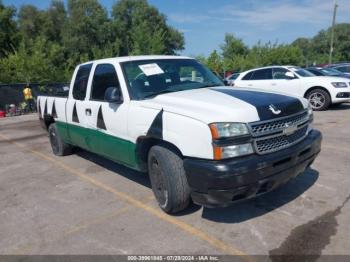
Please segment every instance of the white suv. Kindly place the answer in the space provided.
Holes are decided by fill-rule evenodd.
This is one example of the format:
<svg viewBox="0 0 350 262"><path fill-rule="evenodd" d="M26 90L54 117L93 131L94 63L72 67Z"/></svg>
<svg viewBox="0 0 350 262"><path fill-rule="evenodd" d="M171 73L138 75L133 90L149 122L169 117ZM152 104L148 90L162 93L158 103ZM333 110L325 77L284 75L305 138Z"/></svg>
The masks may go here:
<svg viewBox="0 0 350 262"><path fill-rule="evenodd" d="M307 98L312 106L313 110L325 110L332 104L342 103L350 101L350 83L349 79L338 77L325 77L316 76L308 71L299 67L291 66L270 66L268 67L258 68L241 73L235 81L235 87L247 87L287 93Z"/></svg>

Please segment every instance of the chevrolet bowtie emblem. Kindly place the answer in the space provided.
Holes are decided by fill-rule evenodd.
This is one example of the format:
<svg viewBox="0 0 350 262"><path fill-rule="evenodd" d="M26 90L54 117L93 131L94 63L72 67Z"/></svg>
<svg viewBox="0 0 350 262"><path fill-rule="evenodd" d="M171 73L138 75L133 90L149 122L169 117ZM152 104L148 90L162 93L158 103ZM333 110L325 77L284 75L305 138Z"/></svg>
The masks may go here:
<svg viewBox="0 0 350 262"><path fill-rule="evenodd" d="M269 109L273 114L277 115L281 113L281 110L280 110L272 104L270 106L269 104Z"/></svg>
<svg viewBox="0 0 350 262"><path fill-rule="evenodd" d="M283 130L283 134L287 136L294 134L297 129L297 126L293 125L289 125L287 122L284 127L286 127Z"/></svg>

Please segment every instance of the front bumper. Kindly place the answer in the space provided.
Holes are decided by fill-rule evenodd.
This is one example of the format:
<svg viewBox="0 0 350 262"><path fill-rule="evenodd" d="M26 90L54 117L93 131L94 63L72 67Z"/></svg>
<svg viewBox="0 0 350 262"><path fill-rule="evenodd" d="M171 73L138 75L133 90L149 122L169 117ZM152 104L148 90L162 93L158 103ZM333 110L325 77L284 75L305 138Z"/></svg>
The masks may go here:
<svg viewBox="0 0 350 262"><path fill-rule="evenodd" d="M268 192L285 183L290 179L305 171L312 163L321 149L322 134L316 130L312 130L304 140L286 149L277 152L264 155L251 155L233 159L218 161L188 158L184 160L184 166L189 184L192 190L192 198L195 203L209 207L222 207L227 206L236 201L253 197Z"/></svg>
<svg viewBox="0 0 350 262"><path fill-rule="evenodd" d="M336 98L342 98L347 99L345 98L349 99L350 97L350 92L338 92L336 96Z"/></svg>

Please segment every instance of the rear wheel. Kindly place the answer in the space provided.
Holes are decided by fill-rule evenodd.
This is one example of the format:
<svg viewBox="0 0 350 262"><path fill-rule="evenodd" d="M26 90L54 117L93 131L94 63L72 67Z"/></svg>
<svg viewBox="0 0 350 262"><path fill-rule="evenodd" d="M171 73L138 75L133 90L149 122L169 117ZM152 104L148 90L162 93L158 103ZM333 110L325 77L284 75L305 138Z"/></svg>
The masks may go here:
<svg viewBox="0 0 350 262"><path fill-rule="evenodd" d="M150 150L148 157L148 167L152 188L152 189L161 209L167 213L176 213L188 207L190 202L190 190L183 165L183 161L181 157L168 148L161 146L153 146Z"/></svg>
<svg viewBox="0 0 350 262"><path fill-rule="evenodd" d="M48 129L51 147L54 154L58 156L63 156L71 154L73 150L73 147L70 145L64 142L60 136L55 123L51 123Z"/></svg>
<svg viewBox="0 0 350 262"><path fill-rule="evenodd" d="M325 90L319 89L314 89L307 94L307 99L308 99L313 110L318 111L320 111L327 110L331 103L331 99L329 95Z"/></svg>

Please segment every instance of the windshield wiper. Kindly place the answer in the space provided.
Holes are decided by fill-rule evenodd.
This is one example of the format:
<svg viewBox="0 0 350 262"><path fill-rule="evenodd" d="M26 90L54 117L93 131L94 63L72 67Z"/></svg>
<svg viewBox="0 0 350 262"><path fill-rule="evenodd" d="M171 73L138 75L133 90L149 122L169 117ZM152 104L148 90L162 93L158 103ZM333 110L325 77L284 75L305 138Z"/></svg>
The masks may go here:
<svg viewBox="0 0 350 262"><path fill-rule="evenodd" d="M171 93L173 92L180 91L182 90L168 90L166 89L159 92L155 93L154 93L147 95L144 96L143 99L148 98L152 98L157 96L161 94Z"/></svg>
<svg viewBox="0 0 350 262"><path fill-rule="evenodd" d="M203 86L199 87L200 88L215 87L219 86L223 86L223 85L215 83L211 83L213 84L207 84Z"/></svg>
<svg viewBox="0 0 350 262"><path fill-rule="evenodd" d="M156 93L149 94L144 96L143 99L156 97L157 96L163 94L175 92L191 90L191 89L187 89L185 88L183 89L166 89ZM206 85L195 88L192 88L195 89L206 88L208 87L223 86L220 84L206 84Z"/></svg>

